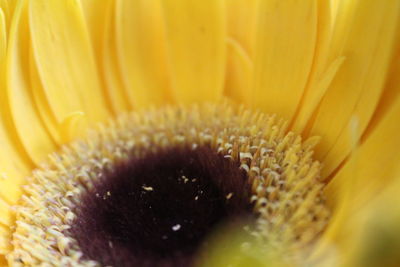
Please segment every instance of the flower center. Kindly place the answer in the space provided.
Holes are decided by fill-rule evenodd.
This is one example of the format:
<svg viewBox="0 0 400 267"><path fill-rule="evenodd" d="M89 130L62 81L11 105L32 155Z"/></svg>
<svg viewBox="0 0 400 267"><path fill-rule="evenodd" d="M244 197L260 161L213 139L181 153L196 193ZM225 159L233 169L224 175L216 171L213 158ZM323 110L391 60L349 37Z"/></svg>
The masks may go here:
<svg viewBox="0 0 400 267"><path fill-rule="evenodd" d="M204 104L190 107L174 107L126 114L90 133L86 139L75 142L49 157L48 161L32 174L16 212L16 224L13 240L14 250L7 256L9 262L26 266L50 265L63 266L188 266L197 261L198 252L208 246L207 237L221 225L238 222L251 214L255 221L254 226L247 230L256 240L289 257L295 257L297 252L303 256L324 229L329 219L329 212L324 202L322 191L324 184L319 181L320 164L312 159L315 137L302 142L300 136L287 131L285 122L274 117L225 104Z"/></svg>
<svg viewBox="0 0 400 267"><path fill-rule="evenodd" d="M71 233L77 240L86 257L100 261L103 265L125 266L127 262L131 266L141 266L151 263L151 266L163 266L166 261L171 266L188 266L194 260L193 256L206 237L219 223L230 223L251 213L246 171L239 169L238 163L225 158L207 146L195 148L178 146L151 153L139 158L133 158L116 167L97 182L93 188L82 196L82 203L78 206L77 216L72 225Z"/></svg>

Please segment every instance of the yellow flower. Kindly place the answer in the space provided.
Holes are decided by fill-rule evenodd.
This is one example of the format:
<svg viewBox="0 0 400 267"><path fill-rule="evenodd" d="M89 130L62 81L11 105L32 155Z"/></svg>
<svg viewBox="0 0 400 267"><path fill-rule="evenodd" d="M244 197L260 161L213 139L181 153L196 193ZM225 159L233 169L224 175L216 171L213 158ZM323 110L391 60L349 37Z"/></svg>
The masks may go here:
<svg viewBox="0 0 400 267"><path fill-rule="evenodd" d="M23 185L32 182L27 177L41 174L31 174L52 152L59 151L64 144L87 136L85 131L131 110L150 120L161 118L146 110L154 108L166 114L170 111L187 114L178 118L189 118L192 111L212 121L215 114L224 126L230 124L228 114L239 116L238 122L244 121L242 114L223 110L241 105L255 113L275 114L288 122L288 129L305 139L318 135L321 139L314 152L313 158L322 163L321 172L311 159L304 164L317 172L306 189L316 190L315 199L323 194L330 212L329 220L317 237L312 236L312 243L301 259L289 257L289 264L310 264L332 266L377 266L383 261L395 265L398 256L391 249L400 247L398 226L400 210L395 206L398 199L400 180L399 157L400 141L398 137L400 110L400 1L350 0L200 0L0 0L0 145L0 251L2 264L17 264L18 259L11 257L22 227L15 231L21 209L15 214L15 206L25 202L30 186L23 192ZM287 261L264 255L262 250L257 256L262 264L287 264ZM181 122L176 119L166 120L172 129ZM31 262L40 262L41 254L36 251ZM66 246L60 238L57 245L61 253ZM147 124L146 120L136 119L134 125ZM258 124L256 129L273 129ZM144 191L153 191L152 187L144 185ZM298 147L306 151L306 141ZM173 229L178 231L181 225L175 224ZM256 122L249 119L246 127ZM378 236L370 234L378 228Z"/></svg>

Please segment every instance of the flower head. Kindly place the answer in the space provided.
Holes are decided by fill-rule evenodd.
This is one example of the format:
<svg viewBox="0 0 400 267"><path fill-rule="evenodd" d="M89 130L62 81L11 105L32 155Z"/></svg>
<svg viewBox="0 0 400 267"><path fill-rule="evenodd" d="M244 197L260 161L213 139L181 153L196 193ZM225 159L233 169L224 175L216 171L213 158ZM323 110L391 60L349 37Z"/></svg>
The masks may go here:
<svg viewBox="0 0 400 267"><path fill-rule="evenodd" d="M234 264L301 265L377 266L382 262L395 265L398 260L395 252L400 246L398 235L399 209L394 207L399 189L400 172L398 165L400 100L399 95L400 1L346 0L323 1L273 0L103 0L1 0L0 5L0 176L0 252L3 260L12 266L50 264L131 266L135 265L184 266L188 264L220 265L230 261ZM231 240L227 249L220 249Z"/></svg>

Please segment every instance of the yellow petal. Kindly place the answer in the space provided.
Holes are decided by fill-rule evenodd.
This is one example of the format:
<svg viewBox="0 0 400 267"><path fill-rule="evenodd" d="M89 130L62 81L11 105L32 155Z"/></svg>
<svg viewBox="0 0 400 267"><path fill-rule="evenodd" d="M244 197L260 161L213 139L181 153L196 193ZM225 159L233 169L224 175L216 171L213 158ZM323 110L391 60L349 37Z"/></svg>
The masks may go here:
<svg viewBox="0 0 400 267"><path fill-rule="evenodd" d="M3 10L6 23L6 25L10 25L11 19L12 19L14 10L16 5L18 1L2 0L0 0L0 8ZM7 28L8 30L8 27Z"/></svg>
<svg viewBox="0 0 400 267"><path fill-rule="evenodd" d="M388 113L379 123L364 142L356 150L350 159L354 157L356 160L356 167L346 163L334 177L328 188L332 187L332 189L328 189L329 196L334 197L334 187L345 179L352 179L357 188L357 193L358 197L353 199L353 202L361 203L371 197L377 192L385 186L387 182L393 179L395 169L400 163L399 153L400 149L400 138L398 138L399 127L398 122L400 115L400 98L397 98L395 105L393 105Z"/></svg>
<svg viewBox="0 0 400 267"><path fill-rule="evenodd" d="M161 1L157 0L117 0L116 5L116 35L118 58L121 65L121 69L126 88L134 107L141 108L150 105L160 105L167 102L169 96L168 92L169 84L167 73L166 60L165 35L164 31L161 8Z"/></svg>
<svg viewBox="0 0 400 267"><path fill-rule="evenodd" d="M293 120L292 128L299 132L304 132L309 121L313 113L318 106L328 87L335 76L337 71L343 62L345 57L340 57L328 60L328 50L330 46L332 31L332 5L331 1L319 0L318 5L317 29L318 31L315 50L315 54L309 79L300 104L298 112Z"/></svg>
<svg viewBox="0 0 400 267"><path fill-rule="evenodd" d="M100 62L102 71L101 72L106 86L107 98L114 113L115 114L132 109L132 105L130 105L128 92L122 80L120 68L117 55L116 34L115 1L110 0L108 3L107 9L104 20L105 22L103 39L101 40L102 45L101 58Z"/></svg>
<svg viewBox="0 0 400 267"><path fill-rule="evenodd" d="M340 2L347 1L345 0L329 0L331 1L327 1L325 2L330 2L330 3L332 10L331 14L332 14L332 23L333 25L335 21L337 16L338 8L340 4Z"/></svg>
<svg viewBox="0 0 400 267"><path fill-rule="evenodd" d="M0 7L0 60L2 63L4 59L6 54L7 43L6 24L5 16L3 11Z"/></svg>
<svg viewBox="0 0 400 267"><path fill-rule="evenodd" d="M317 158L324 162L323 176L326 177L333 172L350 152L352 140L348 133L351 119L354 115L359 122L358 139L364 131L373 113L382 90L390 61L400 12L400 1L387 1L360 0L356 1L342 1L338 11L336 31L333 35L331 57L336 58L341 55L347 58L339 70L321 103L313 125L311 129L311 134L321 136L323 141L316 150Z"/></svg>
<svg viewBox="0 0 400 267"><path fill-rule="evenodd" d="M347 225L346 233L351 236L345 245L344 254L347 262L349 262L348 266L397 266L400 261L400 256L398 252L400 247L400 233L399 229L400 217L400 206L395 204L399 202L400 178L400 168L398 168L395 181L391 182L380 195L356 214L351 218L355 221Z"/></svg>
<svg viewBox="0 0 400 267"><path fill-rule="evenodd" d="M335 60L328 66L326 70L317 74L311 78L310 84L306 91L304 95L301 103L299 112L293 120L292 130L293 129L298 132L302 132L305 137L309 131L309 129L307 126L313 118L312 116L323 98L323 97L335 76L345 60L345 57L340 57Z"/></svg>
<svg viewBox="0 0 400 267"><path fill-rule="evenodd" d="M173 95L177 102L182 103L190 103L202 101L213 101L217 100L221 97L223 89L226 51L226 40L224 2L223 0L167 0L163 2L162 0L166 24L168 56L170 70Z"/></svg>
<svg viewBox="0 0 400 267"><path fill-rule="evenodd" d="M111 8L113 13L114 0L81 0L81 2L85 20L90 38L90 42L94 53L94 58L99 76L100 83L103 91L106 97L105 98L106 105L116 114L115 109L111 100L113 96L105 78L105 76L109 70L104 70L105 64L103 64L104 58L103 59L104 46L109 42L113 42L116 38L108 36L110 20L109 12ZM123 90L121 86L117 91ZM110 66L110 69L115 66Z"/></svg>
<svg viewBox="0 0 400 267"><path fill-rule="evenodd" d="M104 0L100 1L94 0L81 0L86 22L91 39L91 45L94 51L96 64L97 69L100 75L100 80L106 96L106 103L110 108L114 115L132 108L129 104L129 98L125 87L122 81L119 63L117 57L116 50L116 25L115 12L116 0Z"/></svg>
<svg viewBox="0 0 400 267"><path fill-rule="evenodd" d="M234 39L228 39L227 59L226 72L225 90L224 94L238 103L250 106L251 96L249 92L253 75L253 63L249 56L242 46Z"/></svg>
<svg viewBox="0 0 400 267"><path fill-rule="evenodd" d="M287 1L275 0L260 1L257 25L258 30L256 38L256 45L254 57L254 86L252 96L254 106L268 113L277 113L282 117L289 120L292 118L297 108L304 90L310 73L314 55L317 37L317 1L301 1L291 0Z"/></svg>
<svg viewBox="0 0 400 267"><path fill-rule="evenodd" d="M340 238L345 238L339 234L341 230L346 224L348 219L355 212L361 208L368 202L375 198L399 173L398 167L400 163L399 153L400 149L400 140L398 137L399 126L398 121L400 114L400 98L397 98L395 103L363 143L354 151L349 159L336 175L326 188L326 192L329 202L333 204L334 211L331 222L327 230L322 239L327 243L338 242Z"/></svg>
<svg viewBox="0 0 400 267"><path fill-rule="evenodd" d="M4 30L5 24L5 19L4 15L0 9L0 74L0 85L2 86L0 92L0 106L2 107L0 110L0 171L0 201L5 201L10 204L15 204L20 196L21 191L20 186L24 180L24 177L32 166L31 162L20 142L18 142L18 136L16 132L12 121L9 107L8 96L5 86L5 80L6 54L7 42ZM10 215L8 210L0 213L1 221ZM2 245L2 241L0 239L0 246ZM3 8L4 2L1 2Z"/></svg>
<svg viewBox="0 0 400 267"><path fill-rule="evenodd" d="M82 128L86 125L85 120L85 114L81 112L77 112L70 114L63 122L60 126L60 131L61 135L60 137L63 143L67 143L73 141L75 138L84 137L79 135L83 133L83 132Z"/></svg>
<svg viewBox="0 0 400 267"><path fill-rule="evenodd" d="M255 38L257 5L258 1L254 0L234 0L230 1L226 1L227 25L228 31L226 77L224 95L225 95L239 103L243 104L250 105L251 95L249 94L251 83L253 76L253 63L252 56L254 53L254 44Z"/></svg>
<svg viewBox="0 0 400 267"><path fill-rule="evenodd" d="M107 107L96 70L88 35L84 23L81 7L77 0L53 1L38 0L29 2L30 18L30 27L32 39L33 53L41 80L43 85L44 93L58 123L60 123L70 114L77 111L84 111L90 122L104 120L108 115Z"/></svg>
<svg viewBox="0 0 400 267"><path fill-rule="evenodd" d="M226 1L227 25L229 38L233 39L239 43L250 57L254 54L254 45L256 30L256 19L258 4L259 0L232 0Z"/></svg>
<svg viewBox="0 0 400 267"><path fill-rule="evenodd" d="M391 107L400 96L400 24L397 32L397 36L395 44L395 54L392 59L388 76L385 83L384 90L374 114L363 136L363 139L367 138L369 134L386 114Z"/></svg>
<svg viewBox="0 0 400 267"><path fill-rule="evenodd" d="M398 266L399 258L398 251L400 247L400 234L398 226L400 222L400 210L398 205L400 185L400 169L397 165L397 171L393 172L393 180L381 193L377 193L373 198L369 199L367 204L357 208L348 209L346 214L339 220L335 220L337 228L332 232L331 226L327 232L331 234L329 239L325 238L327 234L321 238L326 241L326 247L331 248L335 253L332 258L337 261L335 265L326 265L318 264L318 266ZM319 257L322 262L327 262L327 257Z"/></svg>
<svg viewBox="0 0 400 267"><path fill-rule="evenodd" d="M8 106L10 109L10 116L19 139L27 153L33 162L38 163L44 159L47 154L55 150L55 146L46 129L39 115L32 97L31 87L29 81L30 72L29 67L29 41L28 22L26 6L27 1L20 1L16 8L13 18L9 39L6 63L6 87Z"/></svg>
<svg viewBox="0 0 400 267"><path fill-rule="evenodd" d="M105 21L104 19L108 10L109 4L113 0L100 0L102 1L94 0L81 0L81 3L84 14L84 16L90 38L90 42L92 47L94 51L96 61L101 58L101 44L103 41L104 29Z"/></svg>
<svg viewBox="0 0 400 267"><path fill-rule="evenodd" d="M59 124L51 109L46 97L38 72L35 61L33 57L32 47L30 47L29 54L29 59L30 83L30 89L32 97L41 119L51 137L56 144L61 145L62 143L60 136L62 134L59 130Z"/></svg>

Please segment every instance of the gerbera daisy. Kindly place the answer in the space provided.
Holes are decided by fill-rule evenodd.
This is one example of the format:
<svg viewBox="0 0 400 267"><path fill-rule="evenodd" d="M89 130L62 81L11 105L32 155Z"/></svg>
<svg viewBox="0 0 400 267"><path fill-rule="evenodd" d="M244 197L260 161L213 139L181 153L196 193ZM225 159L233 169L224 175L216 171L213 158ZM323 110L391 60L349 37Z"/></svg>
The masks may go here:
<svg viewBox="0 0 400 267"><path fill-rule="evenodd" d="M0 0L0 117L0 249L2 264L13 266L223 266L227 264L356 266L398 263L400 211L392 205L398 198L400 174L398 165L400 100L399 95L400 1L348 0L201 0Z"/></svg>

